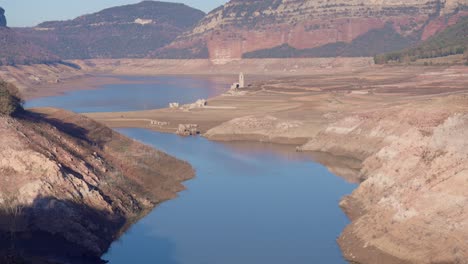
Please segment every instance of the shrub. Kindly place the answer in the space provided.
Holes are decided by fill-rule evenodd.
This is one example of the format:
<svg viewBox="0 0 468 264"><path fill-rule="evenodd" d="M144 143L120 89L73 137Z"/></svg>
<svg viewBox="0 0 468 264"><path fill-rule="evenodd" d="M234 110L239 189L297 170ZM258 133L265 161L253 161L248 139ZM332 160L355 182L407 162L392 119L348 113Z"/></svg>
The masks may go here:
<svg viewBox="0 0 468 264"><path fill-rule="evenodd" d="M14 85L7 83L3 81L0 81L0 115L11 115L18 112L23 110L22 104L23 102L21 98L20 94L18 90Z"/></svg>

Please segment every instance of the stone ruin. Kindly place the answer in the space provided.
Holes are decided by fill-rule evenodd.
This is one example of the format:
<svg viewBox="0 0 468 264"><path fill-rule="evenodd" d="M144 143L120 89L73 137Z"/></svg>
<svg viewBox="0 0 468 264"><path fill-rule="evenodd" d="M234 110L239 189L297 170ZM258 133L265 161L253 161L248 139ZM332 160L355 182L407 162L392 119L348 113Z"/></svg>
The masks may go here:
<svg viewBox="0 0 468 264"><path fill-rule="evenodd" d="M199 135L200 133L199 128L197 124L179 124L176 134L183 136L192 136Z"/></svg>
<svg viewBox="0 0 468 264"><path fill-rule="evenodd" d="M169 122L155 120L151 120L150 123L151 126L155 126L162 127L169 125Z"/></svg>
<svg viewBox="0 0 468 264"><path fill-rule="evenodd" d="M202 108L207 105L207 101L204 99L200 99L198 100L194 103L190 105L191 107L189 108Z"/></svg>
<svg viewBox="0 0 468 264"><path fill-rule="evenodd" d="M176 102L172 103L170 103L169 106L171 109L176 109L180 107L180 104Z"/></svg>
<svg viewBox="0 0 468 264"><path fill-rule="evenodd" d="M179 103L170 103L169 106L172 109L177 109L188 110L192 109L201 108L205 107L207 104L207 100L205 99L198 99L196 102L189 104L181 106L180 105Z"/></svg>
<svg viewBox="0 0 468 264"><path fill-rule="evenodd" d="M243 73L241 72L239 75L239 81L237 83L233 83L231 86L231 88L232 90L237 89L245 88L245 78Z"/></svg>

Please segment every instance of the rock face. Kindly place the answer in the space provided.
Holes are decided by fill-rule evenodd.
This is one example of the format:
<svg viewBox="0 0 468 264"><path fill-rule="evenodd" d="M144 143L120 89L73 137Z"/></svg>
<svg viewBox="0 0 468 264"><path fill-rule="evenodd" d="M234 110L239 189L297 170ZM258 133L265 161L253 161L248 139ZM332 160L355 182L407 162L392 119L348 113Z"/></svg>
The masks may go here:
<svg viewBox="0 0 468 264"><path fill-rule="evenodd" d="M284 45L288 45L295 49L302 50L317 48L332 49L335 57L346 51L346 55L363 55L361 51L366 49L376 38L369 34L377 30L385 29L383 36L389 43L396 42L382 50L376 49L369 51L375 54L393 49L398 49L422 38L426 38L446 27L448 23L445 18L455 14L467 13L468 0L455 0L451 1L439 0L420 0L398 1L391 0L371 1L357 0L351 1L335 0L331 1L299 0L256 0L250 1L232 0L223 6L211 12L192 30L185 33L170 45L156 52L155 56L180 55L190 49L190 54L184 53L188 57L204 57L208 56L213 60L221 62L233 59L240 59L246 53L275 48ZM348 47L347 44L351 44L360 37L362 42L356 47ZM320 56L321 52L316 51L313 55ZM326 45L337 44L342 45L337 47Z"/></svg>
<svg viewBox="0 0 468 264"><path fill-rule="evenodd" d="M16 118L0 116L0 145L0 157L0 263L46 263L50 257L54 263L101 263L100 256L106 252L111 242L120 236L129 226L162 201L175 197L177 192L184 189L180 182L194 176L190 165L127 138L85 117L65 111L45 108L42 112L26 113ZM7 256L13 256L23 260L18 262L9 262Z"/></svg>
<svg viewBox="0 0 468 264"><path fill-rule="evenodd" d="M5 11L4 9L0 7L0 27L6 27L7 25L7 23L5 15Z"/></svg>
<svg viewBox="0 0 468 264"><path fill-rule="evenodd" d="M340 204L352 219L352 224L347 227L338 240L347 259L357 263L467 263L468 255L466 244L468 240L468 221L466 209L468 202L468 167L465 161L468 157L467 135L468 117L466 113L466 95L435 99L430 104L418 103L416 109L408 110L406 106L400 106L374 112L368 112L347 117L329 126L301 149L305 150L320 151L350 155L364 153L359 158L364 160L361 172L362 183L351 195L343 200ZM448 104L454 107L450 110L445 109Z"/></svg>
<svg viewBox="0 0 468 264"><path fill-rule="evenodd" d="M65 59L110 58L138 58L145 57L151 51L168 44L180 34L194 26L205 15L202 11L180 4L152 1L144 1L138 4L110 8L94 14L81 16L73 20L45 22L40 24L33 28L21 29L22 34L36 44L47 48L53 53Z"/></svg>

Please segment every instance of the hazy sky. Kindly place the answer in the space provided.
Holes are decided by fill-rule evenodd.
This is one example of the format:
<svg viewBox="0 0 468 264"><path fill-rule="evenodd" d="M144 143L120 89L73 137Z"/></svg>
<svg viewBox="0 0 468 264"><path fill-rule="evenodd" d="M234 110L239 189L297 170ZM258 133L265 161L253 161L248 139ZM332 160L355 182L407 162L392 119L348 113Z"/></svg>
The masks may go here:
<svg viewBox="0 0 468 264"><path fill-rule="evenodd" d="M87 14L99 11L105 8L116 6L141 2L143 0L0 0L0 7L3 7L6 11L8 26L12 27L33 26L41 22L52 20L64 20L71 19L84 14ZM198 9L208 12L228 1L226 0L164 0L168 2L181 2Z"/></svg>

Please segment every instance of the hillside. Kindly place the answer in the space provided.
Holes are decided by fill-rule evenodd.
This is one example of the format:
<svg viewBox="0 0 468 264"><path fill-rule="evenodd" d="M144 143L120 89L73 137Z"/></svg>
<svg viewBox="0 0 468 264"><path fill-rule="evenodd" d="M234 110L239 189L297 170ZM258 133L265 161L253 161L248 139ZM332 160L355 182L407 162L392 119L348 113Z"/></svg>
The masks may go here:
<svg viewBox="0 0 468 264"><path fill-rule="evenodd" d="M280 0L254 0L250 1L232 0L223 6L211 12L192 29L186 32L169 45L152 53L155 57L196 58L210 58L214 61L222 63L234 59L239 59L244 56L249 57L274 57L305 56L368 56L409 46L414 42L425 39L457 21L459 17L468 12L468 0L410 0L405 2L388 0L376 1L356 0L352 1L336 0L329 1L299 0L284 1Z"/></svg>
<svg viewBox="0 0 468 264"><path fill-rule="evenodd" d="M121 235L132 223L140 218L162 201L176 197L177 192L183 189L181 182L193 176L193 172L190 165L149 147L125 137L102 125L83 116L58 109L38 109L31 111L16 111L14 117L9 115L11 107L3 106L17 106L17 102L9 97L7 90L11 90L13 86L0 82L0 163L0 263L103 263L99 257L107 251L111 243Z"/></svg>
<svg viewBox="0 0 468 264"><path fill-rule="evenodd" d="M84 15L70 21L54 21L42 23L33 28L18 29L21 35L40 46L45 47L63 59L112 58L138 58L145 57L148 53L173 41L178 35L194 26L205 15L203 12L181 4L153 1L144 1L137 4L109 8L93 14Z"/></svg>
<svg viewBox="0 0 468 264"><path fill-rule="evenodd" d="M415 61L419 59L424 59L441 57L458 54L468 54L468 16L461 19L454 25L428 39L414 47L400 51L383 54L375 57L375 63L384 64L390 62L406 62ZM468 64L468 56L465 56L467 60Z"/></svg>
<svg viewBox="0 0 468 264"><path fill-rule="evenodd" d="M34 64L41 63L46 63L59 62L60 58L46 49L34 44L30 41L19 34L15 30L5 27L0 27L0 65Z"/></svg>
<svg viewBox="0 0 468 264"><path fill-rule="evenodd" d="M7 65L26 64L55 62L59 61L59 58L48 51L47 49L37 46L21 36L14 30L7 27L7 22L4 9L0 7L0 65Z"/></svg>

